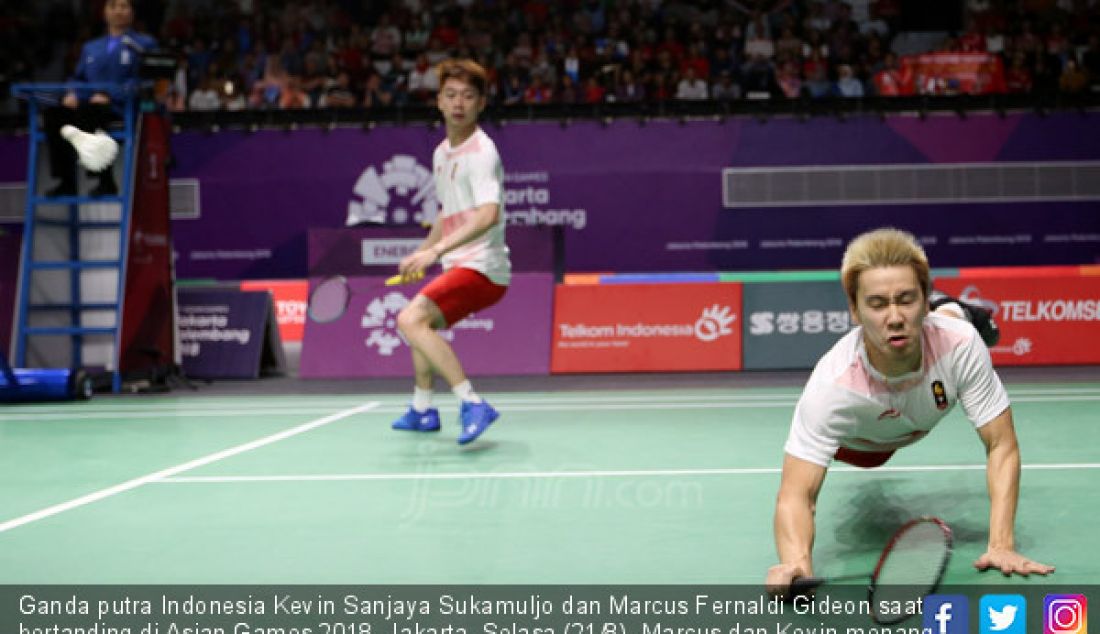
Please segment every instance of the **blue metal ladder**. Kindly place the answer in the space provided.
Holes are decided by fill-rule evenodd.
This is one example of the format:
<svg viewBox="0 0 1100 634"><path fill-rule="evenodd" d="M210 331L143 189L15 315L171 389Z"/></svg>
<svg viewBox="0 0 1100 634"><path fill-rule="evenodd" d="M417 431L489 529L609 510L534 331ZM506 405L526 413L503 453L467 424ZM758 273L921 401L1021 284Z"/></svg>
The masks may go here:
<svg viewBox="0 0 1100 634"><path fill-rule="evenodd" d="M110 373L112 390L117 393L121 390L120 356L122 331L121 326L131 214L134 166L137 149L138 85L134 84L75 83L55 84L14 84L12 94L28 102L28 155L27 188L15 335L15 366L25 368L32 337L61 337L69 338L68 367L83 368L86 337L111 338L114 345L104 369ZM106 132L120 144L119 157L123 162L118 195L93 197L85 195L51 197L39 193L39 147L47 137L37 122L41 104L59 103L61 96L71 91L83 98L94 93L125 94L125 99L115 104L121 106L122 129ZM44 302L32 300L35 274L66 270L69 274L69 292L66 301ZM68 228L68 258L36 260L35 238L38 227ZM92 270L118 271L113 301L90 302L82 300L84 283L82 272ZM81 257L81 238L84 231L118 231L118 254L105 259L85 259ZM117 219L93 220L82 218L81 207L90 204L117 204L119 208ZM37 317L46 313L67 315L67 325L36 325ZM67 218L50 218L39 214L39 207L46 206L68 206ZM89 313L113 313L113 324L89 325Z"/></svg>

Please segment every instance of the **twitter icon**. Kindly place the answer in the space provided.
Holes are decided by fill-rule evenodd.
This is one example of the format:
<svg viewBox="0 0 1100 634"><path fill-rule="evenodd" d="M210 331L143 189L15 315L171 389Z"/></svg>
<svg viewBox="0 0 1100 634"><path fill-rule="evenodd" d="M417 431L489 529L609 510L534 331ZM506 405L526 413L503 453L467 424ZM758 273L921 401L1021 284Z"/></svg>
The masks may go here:
<svg viewBox="0 0 1100 634"><path fill-rule="evenodd" d="M1009 594L999 595L985 595L980 599L979 610L980 634L1026 634L1026 599L1021 595Z"/></svg>

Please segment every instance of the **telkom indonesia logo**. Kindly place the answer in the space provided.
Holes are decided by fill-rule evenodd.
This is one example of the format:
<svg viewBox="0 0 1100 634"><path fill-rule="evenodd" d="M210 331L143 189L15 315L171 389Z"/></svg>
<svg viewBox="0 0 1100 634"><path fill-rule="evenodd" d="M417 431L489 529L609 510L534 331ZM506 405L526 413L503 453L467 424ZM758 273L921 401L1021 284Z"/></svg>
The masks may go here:
<svg viewBox="0 0 1100 634"><path fill-rule="evenodd" d="M438 207L431 170L427 167L420 165L414 157L406 155L394 155L390 160L385 162L381 174L372 166L367 167L358 178L354 187L354 196L348 205L347 226L356 225L361 223L428 224L434 222Z"/></svg>
<svg viewBox="0 0 1100 634"><path fill-rule="evenodd" d="M703 342L712 342L722 336L732 334L732 329L728 326L736 320L736 315L731 314L731 308L727 306L720 306L716 304L704 309L700 318L696 321L694 326L695 336Z"/></svg>

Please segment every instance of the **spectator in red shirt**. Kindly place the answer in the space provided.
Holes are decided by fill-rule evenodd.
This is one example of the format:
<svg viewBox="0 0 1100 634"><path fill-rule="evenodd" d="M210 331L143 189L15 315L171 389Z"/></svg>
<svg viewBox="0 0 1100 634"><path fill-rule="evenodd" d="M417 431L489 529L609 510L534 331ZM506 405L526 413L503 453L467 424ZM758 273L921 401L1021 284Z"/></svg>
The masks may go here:
<svg viewBox="0 0 1100 634"><path fill-rule="evenodd" d="M524 92L523 102L526 104L543 104L550 103L553 98L553 92L551 88L547 86L541 77L533 77L531 83Z"/></svg>
<svg viewBox="0 0 1100 634"><path fill-rule="evenodd" d="M896 55L892 52L888 52L884 58L882 68L872 77L876 94L880 96L897 96L911 94L911 76L898 66Z"/></svg>
<svg viewBox="0 0 1100 634"><path fill-rule="evenodd" d="M595 76L589 76L585 82L583 97L585 103L591 104L602 103L607 90L603 87Z"/></svg>

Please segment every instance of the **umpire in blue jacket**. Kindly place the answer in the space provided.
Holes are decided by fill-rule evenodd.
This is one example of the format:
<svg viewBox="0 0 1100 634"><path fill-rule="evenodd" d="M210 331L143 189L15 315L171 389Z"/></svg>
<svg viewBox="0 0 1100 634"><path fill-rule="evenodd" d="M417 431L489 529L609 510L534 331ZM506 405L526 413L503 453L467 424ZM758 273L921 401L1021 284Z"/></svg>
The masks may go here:
<svg viewBox="0 0 1100 634"><path fill-rule="evenodd" d="M134 9L132 0L107 0L104 6L104 17L107 28L107 34L84 44L72 81L82 82L111 83L121 84L138 78L141 58L145 51L155 48L156 42L152 37L133 31ZM78 96L75 92L65 93L60 107L47 109L44 113L44 122L49 150L51 173L60 182L47 192L53 196L76 195L76 150L59 134L62 126L69 124L87 132L106 128L112 119L117 118L111 103L121 104L122 96L120 91ZM89 194L93 196L106 196L118 193L112 170L108 167L98 174L98 183Z"/></svg>

